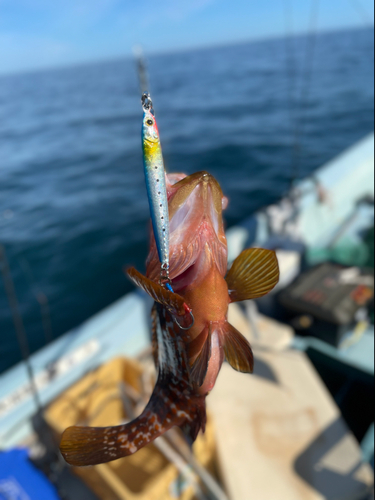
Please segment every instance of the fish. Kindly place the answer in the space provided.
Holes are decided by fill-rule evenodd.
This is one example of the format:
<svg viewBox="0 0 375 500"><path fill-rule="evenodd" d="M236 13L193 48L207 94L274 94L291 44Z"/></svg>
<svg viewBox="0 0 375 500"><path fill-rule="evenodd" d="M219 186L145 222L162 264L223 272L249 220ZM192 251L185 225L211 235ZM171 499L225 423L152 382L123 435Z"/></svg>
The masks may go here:
<svg viewBox="0 0 375 500"><path fill-rule="evenodd" d="M169 221L168 204L166 184L166 176L161 145L159 132L149 93L145 92L142 96L141 102L144 110L142 124L142 147L145 179L153 230L159 261L161 265L160 271L162 280L168 281L169 265Z"/></svg>
<svg viewBox="0 0 375 500"><path fill-rule="evenodd" d="M252 349L245 337L228 322L229 303L258 298L270 292L276 285L279 279L279 268L275 252L258 248L246 249L236 258L228 271L228 252L223 219L223 211L228 203L217 180L208 172L198 172L192 175L174 174L167 176L166 183L170 223L170 276L173 292L159 284L159 267L157 243L151 234L150 249L146 264L146 276L132 267L127 270L128 277L154 299L151 315L153 356L158 373L157 381L150 399L141 415L132 421L123 425L102 428L73 426L64 431L60 446L61 453L69 464L79 466L103 463L133 454L175 425L181 428L190 444L194 442L199 432L204 432L206 423L206 398L213 389L224 359L237 371L248 373L253 371L254 361ZM192 327L184 328L184 322L189 320L190 309L194 310L195 321Z"/></svg>

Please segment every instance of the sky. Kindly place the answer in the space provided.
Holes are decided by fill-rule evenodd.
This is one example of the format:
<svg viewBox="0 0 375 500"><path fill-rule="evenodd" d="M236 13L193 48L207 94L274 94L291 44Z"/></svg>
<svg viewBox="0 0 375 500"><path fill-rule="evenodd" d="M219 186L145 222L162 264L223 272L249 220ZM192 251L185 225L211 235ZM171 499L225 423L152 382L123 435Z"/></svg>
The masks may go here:
<svg viewBox="0 0 375 500"><path fill-rule="evenodd" d="M141 44L147 53L153 53L232 43L284 35L288 26L288 32L303 33L309 30L311 5L319 6L318 27L322 31L373 25L374 7L372 0L0 0L0 73L7 73L129 56L134 45Z"/></svg>

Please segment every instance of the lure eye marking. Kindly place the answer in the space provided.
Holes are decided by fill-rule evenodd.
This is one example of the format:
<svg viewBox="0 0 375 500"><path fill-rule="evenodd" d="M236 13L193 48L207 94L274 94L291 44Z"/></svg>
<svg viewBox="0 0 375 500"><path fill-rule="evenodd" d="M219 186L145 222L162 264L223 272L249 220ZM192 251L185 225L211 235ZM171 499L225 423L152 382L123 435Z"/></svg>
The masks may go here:
<svg viewBox="0 0 375 500"><path fill-rule="evenodd" d="M149 118L146 122L146 124L149 126L151 126L155 123L150 119Z"/></svg>

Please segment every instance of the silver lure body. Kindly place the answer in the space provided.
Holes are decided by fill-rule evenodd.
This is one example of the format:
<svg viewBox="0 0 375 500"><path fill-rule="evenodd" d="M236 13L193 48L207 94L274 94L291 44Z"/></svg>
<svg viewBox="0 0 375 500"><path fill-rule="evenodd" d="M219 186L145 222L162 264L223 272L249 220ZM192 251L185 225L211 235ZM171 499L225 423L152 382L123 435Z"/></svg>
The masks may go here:
<svg viewBox="0 0 375 500"><path fill-rule="evenodd" d="M144 168L145 178L152 223L159 259L161 263L161 271L168 279L169 261L169 219L165 172L161 146L158 130L154 116L150 110L144 109L142 128L142 141Z"/></svg>

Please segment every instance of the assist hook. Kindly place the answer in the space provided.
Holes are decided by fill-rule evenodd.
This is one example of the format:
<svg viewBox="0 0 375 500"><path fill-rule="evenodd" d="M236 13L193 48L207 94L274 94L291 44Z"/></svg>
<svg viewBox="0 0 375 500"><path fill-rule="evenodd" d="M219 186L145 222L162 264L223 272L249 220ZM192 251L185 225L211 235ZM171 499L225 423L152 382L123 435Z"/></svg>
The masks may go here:
<svg viewBox="0 0 375 500"><path fill-rule="evenodd" d="M159 283L172 293L175 293L171 285L172 282L169 276L169 268L166 264L162 264L161 269L161 273ZM172 317L174 321L181 330L188 330L193 327L195 323L195 319L192 310L186 305L188 304L184 304L185 310L190 314L191 318L191 323L188 327L182 326L174 315L172 315Z"/></svg>
<svg viewBox="0 0 375 500"><path fill-rule="evenodd" d="M173 316L173 319L174 321L180 329L185 331L190 329L194 326L195 320L192 310L190 310L188 311L191 317L191 324L187 327L182 326L178 321L176 317Z"/></svg>

